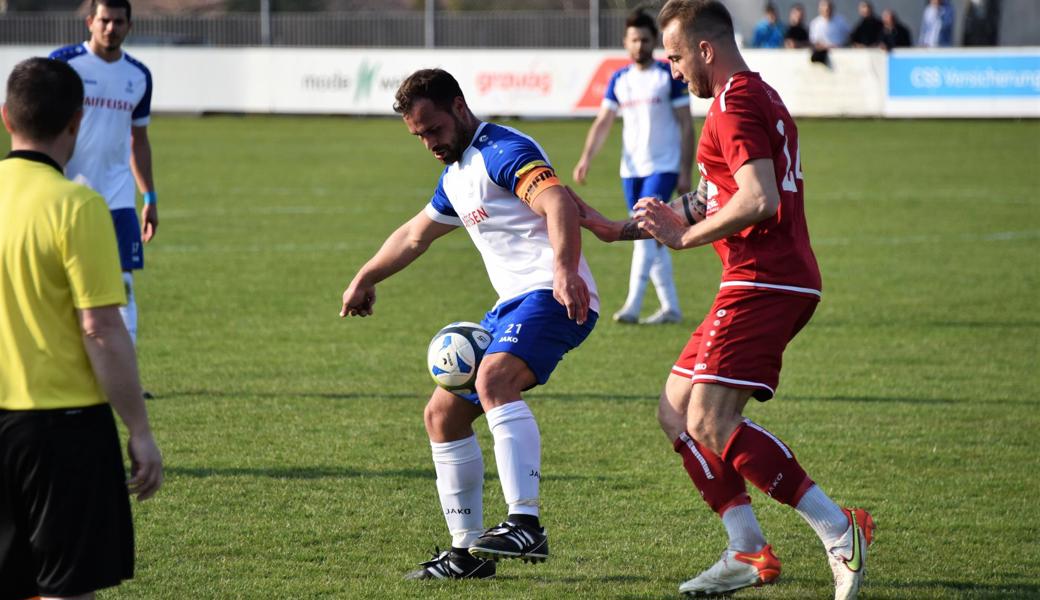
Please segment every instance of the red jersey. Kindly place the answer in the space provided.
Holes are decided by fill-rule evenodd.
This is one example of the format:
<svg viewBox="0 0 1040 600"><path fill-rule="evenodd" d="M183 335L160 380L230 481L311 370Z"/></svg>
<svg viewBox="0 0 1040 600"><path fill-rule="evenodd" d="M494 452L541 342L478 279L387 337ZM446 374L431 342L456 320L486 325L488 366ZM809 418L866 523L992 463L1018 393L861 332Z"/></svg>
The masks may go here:
<svg viewBox="0 0 1040 600"><path fill-rule="evenodd" d="M822 286L819 268L811 248L804 210L804 189L796 125L776 91L764 82L757 73L741 72L732 76L720 95L716 97L705 120L697 152L699 173L708 181L707 215L708 219L728 202L738 189L733 174L751 159L772 158L780 199L776 215L712 244L723 262L722 287L750 287L818 297Z"/></svg>

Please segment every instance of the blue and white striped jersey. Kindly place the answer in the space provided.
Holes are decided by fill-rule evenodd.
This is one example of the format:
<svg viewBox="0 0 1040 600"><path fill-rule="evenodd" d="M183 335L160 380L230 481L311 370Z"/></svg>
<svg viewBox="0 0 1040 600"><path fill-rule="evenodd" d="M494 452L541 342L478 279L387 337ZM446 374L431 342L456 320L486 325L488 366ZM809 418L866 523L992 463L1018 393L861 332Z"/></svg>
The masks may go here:
<svg viewBox="0 0 1040 600"><path fill-rule="evenodd" d="M689 106L690 100L685 83L672 79L669 65L655 61L648 69L641 69L634 63L620 69L613 74L606 89L602 105L618 113L623 119L623 145L620 172L622 178L647 177L655 173L671 172L678 174L681 160L680 131L674 108Z"/></svg>
<svg viewBox="0 0 1040 600"><path fill-rule="evenodd" d="M445 167L433 196L424 213L436 222L465 227L482 257L491 282L499 297L498 304L535 290L553 288L554 254L549 239L546 219L520 200L514 191L520 177L534 167L551 167L547 155L534 140L514 129L490 123L482 123L478 128L470 145L459 161ZM579 273L588 287L591 297L591 310L599 311L599 301L595 283L584 256L580 258Z"/></svg>
<svg viewBox="0 0 1040 600"><path fill-rule="evenodd" d="M109 63L92 53L86 43L60 48L51 54L51 58L65 61L77 71L84 83L84 115L74 154L66 167L66 176L86 184L105 198L110 210L135 207L135 182L130 168L131 126L145 126L149 123L152 92L152 76L145 66L124 52L119 60Z"/></svg>

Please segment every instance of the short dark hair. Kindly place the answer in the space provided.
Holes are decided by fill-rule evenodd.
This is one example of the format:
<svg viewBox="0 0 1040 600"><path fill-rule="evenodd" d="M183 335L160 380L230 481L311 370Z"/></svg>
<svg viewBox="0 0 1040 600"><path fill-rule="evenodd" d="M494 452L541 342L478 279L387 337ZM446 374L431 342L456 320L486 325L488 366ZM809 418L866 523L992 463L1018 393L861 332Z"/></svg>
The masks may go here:
<svg viewBox="0 0 1040 600"><path fill-rule="evenodd" d="M633 27L643 29L650 30L652 37L656 37L659 31L653 18L641 9L636 9L626 17L625 26L626 30Z"/></svg>
<svg viewBox="0 0 1040 600"><path fill-rule="evenodd" d="M465 98L456 79L447 71L440 69L422 69L411 74L402 82L395 95L394 111L400 114L406 114L411 110L415 101L421 99L428 99L437 107L443 110L449 110L456 97Z"/></svg>
<svg viewBox="0 0 1040 600"><path fill-rule="evenodd" d="M120 8L125 9L127 21L131 20L132 9L129 0L91 0L90 11L90 16L96 16L98 5L107 7L111 9L116 9Z"/></svg>
<svg viewBox="0 0 1040 600"><path fill-rule="evenodd" d="M673 20L679 20L688 38L695 41L707 40L734 39L734 29L731 15L722 2L718 0L669 0L660 11L658 18L659 25L664 28Z"/></svg>
<svg viewBox="0 0 1040 600"><path fill-rule="evenodd" d="M15 66L7 81L6 102L7 113L13 128L18 134L32 141L43 142L53 140L69 125L77 111L82 110L84 95L83 83L74 69L62 61L38 57L25 60Z"/></svg>

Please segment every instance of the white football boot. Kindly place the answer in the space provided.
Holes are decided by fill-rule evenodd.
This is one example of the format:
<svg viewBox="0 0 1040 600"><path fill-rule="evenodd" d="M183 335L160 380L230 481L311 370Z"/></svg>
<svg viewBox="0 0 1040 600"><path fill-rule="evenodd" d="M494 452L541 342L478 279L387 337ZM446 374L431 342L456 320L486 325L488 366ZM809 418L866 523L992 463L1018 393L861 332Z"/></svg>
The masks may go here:
<svg viewBox="0 0 1040 600"><path fill-rule="evenodd" d="M828 550L828 560L832 570L835 587L835 600L855 600L866 573L868 548L872 542L875 525L871 515L863 509L843 509L850 523L849 527L836 545Z"/></svg>
<svg viewBox="0 0 1040 600"><path fill-rule="evenodd" d="M780 561L773 552L770 545L766 545L758 553L743 553L730 550L724 551L719 561L696 577L680 585L679 592L688 597L699 597L725 594L748 587L774 583L779 577L781 569Z"/></svg>

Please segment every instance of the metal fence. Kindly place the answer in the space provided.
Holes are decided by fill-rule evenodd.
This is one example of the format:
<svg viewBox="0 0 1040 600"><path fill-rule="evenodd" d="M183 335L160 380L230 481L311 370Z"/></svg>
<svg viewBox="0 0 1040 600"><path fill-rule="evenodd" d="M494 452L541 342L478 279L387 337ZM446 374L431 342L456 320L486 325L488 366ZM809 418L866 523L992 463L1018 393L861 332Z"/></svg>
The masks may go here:
<svg viewBox="0 0 1040 600"><path fill-rule="evenodd" d="M528 47L551 48L588 48L591 44L588 12L534 11L494 12L438 13L434 22L434 46L448 48L509 48ZM419 11L359 11L348 13L277 13L271 16L271 44L277 46L353 47L424 47L424 14ZM263 43L260 18L258 14L241 13L215 16L144 16L135 18L129 45L147 45L259 46ZM88 37L83 17L76 14L35 12L0 14L0 44L29 44L62 45ZM618 47L622 36L626 11L605 10L600 13L598 47Z"/></svg>

